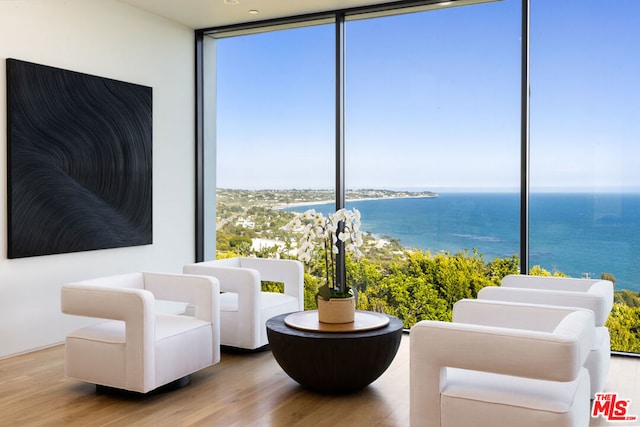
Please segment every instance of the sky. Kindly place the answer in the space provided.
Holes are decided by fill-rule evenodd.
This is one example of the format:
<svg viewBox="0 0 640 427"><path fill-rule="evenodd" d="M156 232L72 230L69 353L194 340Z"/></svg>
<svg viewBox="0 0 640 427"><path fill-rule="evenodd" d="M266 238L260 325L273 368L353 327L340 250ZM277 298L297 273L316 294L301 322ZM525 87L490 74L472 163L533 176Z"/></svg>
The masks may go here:
<svg viewBox="0 0 640 427"><path fill-rule="evenodd" d="M495 190L518 191L520 179L520 96L521 57L520 0L505 0L498 2L389 17L347 22L346 31L346 188L416 189L440 191ZM603 3L597 0L531 0L531 98L530 157L532 189L563 191L640 191L640 83L636 77L640 65L637 44L640 39L640 0L623 0ZM276 188L334 188L334 29L332 25L317 26L217 40L217 94L217 186L224 188L269 189Z"/></svg>

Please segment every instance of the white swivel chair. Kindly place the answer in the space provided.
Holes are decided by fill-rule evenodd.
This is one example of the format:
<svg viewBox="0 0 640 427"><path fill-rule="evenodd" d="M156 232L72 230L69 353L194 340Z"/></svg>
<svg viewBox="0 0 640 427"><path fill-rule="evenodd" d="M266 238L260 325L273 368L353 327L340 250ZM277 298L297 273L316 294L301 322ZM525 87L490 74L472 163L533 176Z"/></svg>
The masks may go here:
<svg viewBox="0 0 640 427"><path fill-rule="evenodd" d="M593 313L588 310L526 304L513 304L495 301L461 300L454 305L453 322L431 321L420 321L410 330L410 423L412 427L426 426L451 427L465 426L484 427L506 426L535 427L588 426L590 416L589 375L584 366L594 335Z"/></svg>
<svg viewBox="0 0 640 427"><path fill-rule="evenodd" d="M190 374L220 362L219 303L219 283L215 278L161 273L131 273L71 283L63 286L61 290L61 308L64 313L101 319L101 321L69 333L66 338L65 359L65 372L68 377L102 386L142 393L146 393L170 383L186 382ZM160 313L155 310L155 299L184 302L194 316Z"/></svg>
<svg viewBox="0 0 640 427"><path fill-rule="evenodd" d="M501 287L485 287L478 294L478 299L483 299L538 304L578 307L593 310L596 329L594 343L585 365L590 374L591 388L591 396L603 391L609 370L610 360L610 334L605 324L613 306L613 285L611 281L601 280L522 275L508 275L503 278Z"/></svg>
<svg viewBox="0 0 640 427"><path fill-rule="evenodd" d="M221 303L221 345L233 348L249 350L260 349L268 344L266 332L266 320L280 314L304 310L304 277L303 266L299 261L272 259L237 257L184 265L183 273L214 276L219 280L222 293L220 297ZM284 282L284 293L261 292L261 281Z"/></svg>

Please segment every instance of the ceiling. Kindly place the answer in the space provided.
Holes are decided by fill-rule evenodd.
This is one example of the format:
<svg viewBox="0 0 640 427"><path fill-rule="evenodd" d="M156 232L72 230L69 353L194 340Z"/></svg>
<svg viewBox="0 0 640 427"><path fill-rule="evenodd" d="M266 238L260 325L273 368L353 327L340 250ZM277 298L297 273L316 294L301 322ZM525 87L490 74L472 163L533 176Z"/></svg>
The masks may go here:
<svg viewBox="0 0 640 427"><path fill-rule="evenodd" d="M119 0L122 2L167 18L194 29L199 29L285 17L326 11L393 2L390 0ZM250 11L257 11L257 13L250 13Z"/></svg>

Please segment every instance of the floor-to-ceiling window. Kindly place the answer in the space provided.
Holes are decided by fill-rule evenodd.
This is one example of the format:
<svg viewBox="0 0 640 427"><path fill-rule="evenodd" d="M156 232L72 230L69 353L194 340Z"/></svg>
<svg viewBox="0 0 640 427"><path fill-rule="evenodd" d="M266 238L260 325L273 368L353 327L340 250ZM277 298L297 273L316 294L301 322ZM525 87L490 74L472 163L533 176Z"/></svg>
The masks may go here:
<svg viewBox="0 0 640 427"><path fill-rule="evenodd" d="M637 77L640 59L636 53L640 35L640 3L634 0L624 0L605 4L596 0L566 0L561 2L531 1L531 44L530 249L530 265L553 274L565 274L573 277L608 278L615 281L617 303L609 322L614 350L640 352L640 341L636 331L640 323L639 298L640 254L640 82Z"/></svg>
<svg viewBox="0 0 640 427"><path fill-rule="evenodd" d="M347 188L379 188L432 190L442 195L461 192L519 192L520 120L520 1L509 0L500 2L348 22L346 32L346 66L347 107L346 124ZM438 249L457 250L470 244L443 241L437 244ZM515 243L506 253L516 253L519 246ZM497 249L492 254L503 255L504 251ZM518 240L517 230L511 239Z"/></svg>
<svg viewBox="0 0 640 427"><path fill-rule="evenodd" d="M334 55L333 26L323 24L297 28L279 29L217 39L215 47L216 63L215 140L216 154L215 168L216 194L216 229L217 245L211 238L207 244L216 245L217 251L245 255L273 256L281 252L287 243L286 234L279 229L286 221L279 208L288 204L305 202L305 192L322 189L322 197L327 200L334 200Z"/></svg>
<svg viewBox="0 0 640 427"><path fill-rule="evenodd" d="M486 275L480 280L480 271L497 258L510 260L519 253L520 63L520 1L505 1L493 3L350 21L346 27L346 95L345 182L348 189L364 188L409 191L410 197L364 201L352 200L346 204L362 211L363 228L376 234L382 247L395 238L405 252L394 261L403 274L383 274L380 280L365 283L369 297L385 305L397 305L396 314L410 312L406 319L418 320L431 317L434 306L450 306L457 299L475 296L480 283L489 284ZM403 301L388 297L396 286L407 287L416 298ZM368 251L366 261L380 265L380 253Z"/></svg>
<svg viewBox="0 0 640 427"><path fill-rule="evenodd" d="M628 0L600 12L598 2L531 0L531 55L530 152L521 153L522 35L522 0L503 1L384 16L348 15L345 27L344 178L347 206L359 208L366 236L361 263L347 258L349 280L361 288L360 309L384 310L402 317L407 327L424 318L447 318L456 299L474 296L480 287L499 283L500 277L528 265L530 273L599 277L603 274L616 281L616 306L609 325L619 333L612 340L613 350L638 352L640 313L638 291L632 281L638 258L639 207L633 192L640 194L634 142L638 142L639 85L632 79L638 60L632 51L639 37L632 20L638 6ZM215 74L207 73L205 81L216 88L215 101L204 113L214 117L215 162L205 162L205 170L215 165L216 205L207 215L215 217L215 231L208 240L222 257L230 254L293 257L294 239L280 228L295 213L311 207L324 213L335 210L336 73L334 23L225 37L215 36ZM530 215L527 259L521 260L521 155L529 156Z"/></svg>

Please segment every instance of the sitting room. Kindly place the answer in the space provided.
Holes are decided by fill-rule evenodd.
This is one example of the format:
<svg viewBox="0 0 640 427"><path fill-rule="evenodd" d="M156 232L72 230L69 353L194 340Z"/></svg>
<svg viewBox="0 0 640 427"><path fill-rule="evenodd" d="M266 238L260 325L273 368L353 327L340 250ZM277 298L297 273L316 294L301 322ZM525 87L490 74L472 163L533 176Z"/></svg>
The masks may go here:
<svg viewBox="0 0 640 427"><path fill-rule="evenodd" d="M639 335L640 292L635 277L639 222L622 223L622 216L640 211L627 202L640 187L640 169L633 164L640 128L622 116L638 109L637 98L616 95L621 104L602 98L613 124L596 110L579 111L583 98L561 94L559 87L586 86L569 67L556 74L566 77L544 101L576 114L567 120L535 113L546 109L529 96L537 75L552 74L563 55L555 52L542 72L527 60L542 51L532 35L570 28L560 17L573 16L578 0L559 8L557 21L536 8L543 0L343 0L0 0L0 193L4 202L0 215L0 426L105 426L109 425L198 426L488 426L498 419L562 426L636 425L640 410ZM336 239L306 247L319 253L307 257L300 226L292 219L304 211L342 212L356 202L362 213L362 238L343 224L361 219L355 207L331 229ZM323 323L314 310L330 281L353 283L352 319ZM577 21L588 34L597 14L608 30L628 31L625 47L640 35L626 23L640 8L629 0L600 15L596 0L591 0ZM565 228L533 219L542 206L533 186L555 207L579 194L589 207L576 213L585 224L565 218ZM574 277L570 291L554 280L552 289L507 289L510 275ZM614 58L633 56L608 39L600 41L614 70L635 68ZM585 138L581 151L550 134L569 139L569 122L600 141ZM365 366L373 374L347 381L331 361L343 359L351 372ZM597 81L634 81L627 94L640 90L635 77L606 75L598 68ZM547 16L550 30L534 28L529 42L529 23ZM486 397L497 377L506 378L497 397ZM564 47L587 42L575 28ZM295 370L313 358L319 370L309 373ZM549 147L536 153L535 138L549 138ZM136 342L134 352L110 344ZM584 58L566 55L582 71ZM447 202L449 211L423 210ZM440 54L424 62L421 51ZM428 272L443 282L424 280ZM486 369L485 376L463 373ZM333 374L335 385L322 382Z"/></svg>

